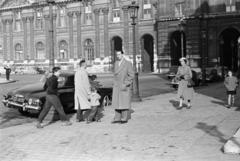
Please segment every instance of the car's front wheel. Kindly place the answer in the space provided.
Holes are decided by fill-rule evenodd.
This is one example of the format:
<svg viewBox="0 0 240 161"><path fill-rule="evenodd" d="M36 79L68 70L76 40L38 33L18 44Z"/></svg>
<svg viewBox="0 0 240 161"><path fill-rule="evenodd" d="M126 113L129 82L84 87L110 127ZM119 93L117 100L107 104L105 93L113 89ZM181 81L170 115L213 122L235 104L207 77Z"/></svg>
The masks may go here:
<svg viewBox="0 0 240 161"><path fill-rule="evenodd" d="M30 114L28 113L30 112L26 111L22 110L24 109L18 109L19 113L20 113L25 116Z"/></svg>

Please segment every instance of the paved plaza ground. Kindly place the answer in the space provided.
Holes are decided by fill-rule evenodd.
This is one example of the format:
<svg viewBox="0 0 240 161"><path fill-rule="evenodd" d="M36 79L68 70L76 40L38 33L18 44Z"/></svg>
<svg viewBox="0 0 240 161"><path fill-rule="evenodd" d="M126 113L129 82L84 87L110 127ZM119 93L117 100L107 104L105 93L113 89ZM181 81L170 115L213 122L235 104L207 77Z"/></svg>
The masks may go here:
<svg viewBox="0 0 240 161"><path fill-rule="evenodd" d="M131 119L128 124L111 124L114 112L112 107L105 107L104 115L101 122L89 124L75 122L75 116L69 116L74 125L68 127L62 126L60 121L49 124L42 129L35 129L35 122L26 123L21 125L4 128L0 130L1 139L0 154L1 161L136 161L134 160L143 161L239 161L239 155L227 155L222 153L222 147L233 135L240 126L240 100L238 96L237 100L236 107L228 109L223 106L225 103L225 90L221 83L217 83L197 90L192 109L175 110L178 104L176 96L176 91L168 93L143 98L143 102L137 102L133 103Z"/></svg>

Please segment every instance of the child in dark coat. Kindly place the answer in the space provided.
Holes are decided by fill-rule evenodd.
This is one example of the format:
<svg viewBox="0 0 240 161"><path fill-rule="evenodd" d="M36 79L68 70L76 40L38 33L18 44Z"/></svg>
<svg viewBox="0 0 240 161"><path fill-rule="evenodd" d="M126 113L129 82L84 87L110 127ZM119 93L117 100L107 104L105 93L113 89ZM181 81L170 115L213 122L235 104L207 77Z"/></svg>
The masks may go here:
<svg viewBox="0 0 240 161"><path fill-rule="evenodd" d="M234 102L237 88L239 84L238 79L234 76L233 75L232 71L229 70L228 73L228 75L225 79L224 84L227 90L228 99L228 103L227 108L229 108L234 105Z"/></svg>

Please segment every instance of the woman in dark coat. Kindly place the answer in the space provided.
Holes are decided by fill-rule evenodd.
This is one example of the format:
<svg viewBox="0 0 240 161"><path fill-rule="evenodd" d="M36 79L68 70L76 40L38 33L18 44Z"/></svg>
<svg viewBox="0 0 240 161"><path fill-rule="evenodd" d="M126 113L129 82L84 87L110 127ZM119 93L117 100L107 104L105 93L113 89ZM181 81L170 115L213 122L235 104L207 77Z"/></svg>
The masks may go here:
<svg viewBox="0 0 240 161"><path fill-rule="evenodd" d="M187 59L183 57L179 60L181 64L181 66L179 66L178 71L176 75L176 77L179 81L178 92L177 91L180 101L178 109L181 109L183 105L183 100L187 100L187 109L190 109L191 107L191 101L193 97L194 92L193 87L188 87L188 83L191 78L192 80L192 72L190 68L187 64Z"/></svg>

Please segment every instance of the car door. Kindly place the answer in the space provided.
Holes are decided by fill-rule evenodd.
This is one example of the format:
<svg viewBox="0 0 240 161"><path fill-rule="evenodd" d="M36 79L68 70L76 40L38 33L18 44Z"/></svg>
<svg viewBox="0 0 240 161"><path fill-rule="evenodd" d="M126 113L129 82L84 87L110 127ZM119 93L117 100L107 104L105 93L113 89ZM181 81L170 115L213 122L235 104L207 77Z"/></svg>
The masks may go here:
<svg viewBox="0 0 240 161"><path fill-rule="evenodd" d="M74 110L74 75L68 75L70 76L65 76L65 82L63 86L59 88L59 96L65 112L67 113L75 111Z"/></svg>

